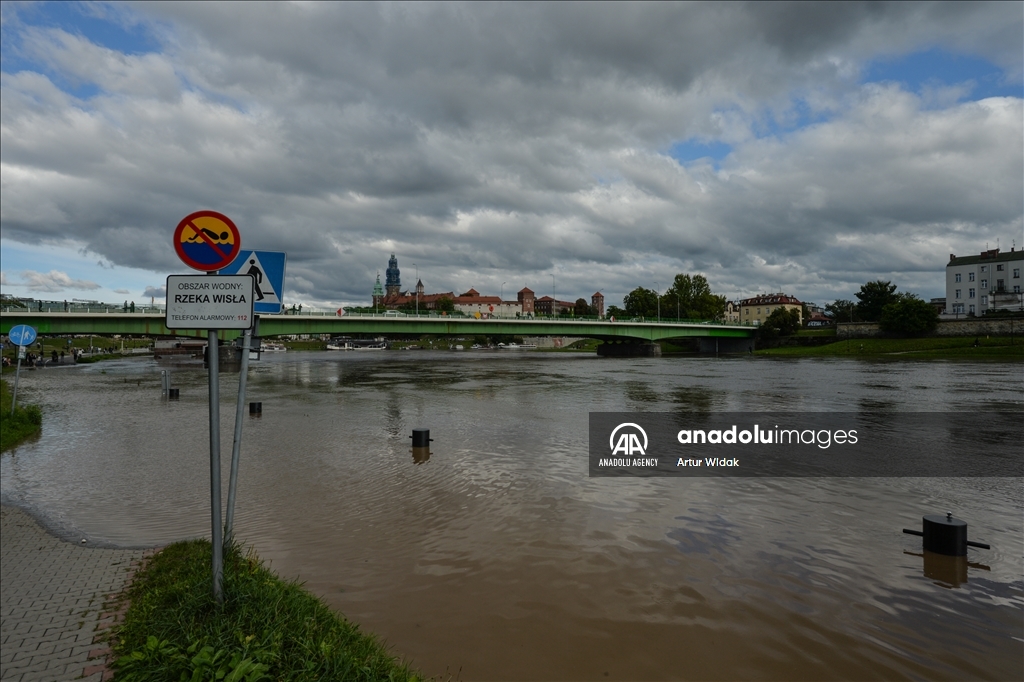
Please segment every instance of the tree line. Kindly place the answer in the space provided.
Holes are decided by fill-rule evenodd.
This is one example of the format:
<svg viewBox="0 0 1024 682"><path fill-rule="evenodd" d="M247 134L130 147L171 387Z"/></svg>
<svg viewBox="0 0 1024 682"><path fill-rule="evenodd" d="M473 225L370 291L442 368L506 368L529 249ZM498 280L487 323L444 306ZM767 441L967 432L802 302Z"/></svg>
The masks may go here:
<svg viewBox="0 0 1024 682"><path fill-rule="evenodd" d="M890 281L877 280L865 283L855 295L857 302L844 299L837 300L825 307L837 322L878 322L881 330L889 333L907 335L920 335L934 330L938 326L939 316L934 306L910 292L897 292L897 286Z"/></svg>
<svg viewBox="0 0 1024 682"><path fill-rule="evenodd" d="M712 292L706 278L702 275L676 274L670 287L662 295L654 290L638 286L623 298L623 307L609 306L606 312L607 316L628 317L685 319L718 320L724 316L727 302L726 298Z"/></svg>

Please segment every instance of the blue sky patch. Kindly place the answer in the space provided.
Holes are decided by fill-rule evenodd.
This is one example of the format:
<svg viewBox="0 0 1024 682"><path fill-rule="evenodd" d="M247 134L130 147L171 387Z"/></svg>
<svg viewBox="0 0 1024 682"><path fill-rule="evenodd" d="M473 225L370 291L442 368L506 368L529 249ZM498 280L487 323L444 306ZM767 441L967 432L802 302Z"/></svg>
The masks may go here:
<svg viewBox="0 0 1024 682"><path fill-rule="evenodd" d="M692 138L685 141L679 142L671 146L668 153L671 157L684 164L704 158L710 158L715 162L715 166L732 151L732 145L719 141L702 142Z"/></svg>
<svg viewBox="0 0 1024 682"><path fill-rule="evenodd" d="M885 82L895 82L901 84L905 90L918 93L928 87L957 85L971 80L975 84L968 99L975 100L999 96L1024 97L1024 81L1010 82L1001 68L981 57L957 54L938 48L928 50L891 58L881 58L871 61L865 66L862 79L864 83Z"/></svg>
<svg viewBox="0 0 1024 682"><path fill-rule="evenodd" d="M77 2L41 2L20 6L15 10L17 17L9 21L6 16L2 39L0 43L0 66L3 72L11 74L23 71L30 71L45 74L61 89L77 97L88 98L97 94L100 90L91 83L72 82L46 65L31 59L22 48L22 36L26 26L41 29L60 29L70 34L81 36L93 43L124 54L135 55L158 52L161 45L143 23L133 23L124 9L106 5L90 6Z"/></svg>

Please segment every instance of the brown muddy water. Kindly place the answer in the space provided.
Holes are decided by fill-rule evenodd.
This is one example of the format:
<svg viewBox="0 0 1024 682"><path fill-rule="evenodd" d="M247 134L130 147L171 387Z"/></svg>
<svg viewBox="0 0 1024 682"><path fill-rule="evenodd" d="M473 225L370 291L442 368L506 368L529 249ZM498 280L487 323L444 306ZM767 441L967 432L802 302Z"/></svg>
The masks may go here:
<svg viewBox="0 0 1024 682"><path fill-rule="evenodd" d="M236 532L283 576L303 580L308 588L427 674L469 680L863 679L1024 679L1024 496L1020 478L592 479L586 474L589 411L978 411L1024 405L1021 364L684 358L608 359L569 354L392 352L375 353L289 353L266 356L251 369L249 399L263 402L262 418L245 418ZM210 534L206 374L200 369L173 368L179 403L162 400L158 364L148 359L23 373L18 397L44 406L43 436L0 458L3 500L29 508L69 534L120 545L153 545ZM968 568L920 554L920 539L900 533L903 527L918 528L922 514L950 511L969 522L971 539L991 543L992 551L970 549ZM237 375L221 375L224 482L231 443ZM424 426L434 438L430 460L417 463L410 452L410 429Z"/></svg>

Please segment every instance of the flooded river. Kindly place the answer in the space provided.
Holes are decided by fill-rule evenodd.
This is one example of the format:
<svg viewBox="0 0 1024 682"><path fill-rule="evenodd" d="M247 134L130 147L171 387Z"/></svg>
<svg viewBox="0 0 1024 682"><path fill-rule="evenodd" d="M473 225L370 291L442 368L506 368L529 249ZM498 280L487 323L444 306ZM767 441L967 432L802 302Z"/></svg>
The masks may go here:
<svg viewBox="0 0 1024 682"><path fill-rule="evenodd" d="M285 577L298 578L335 608L381 638L422 672L471 680L863 679L1024 679L1024 495L1019 478L702 478L588 478L588 412L984 411L1024 406L1021 363L676 358L610 359L574 354L396 351L374 353L286 353L267 355L250 370L249 399L263 402L263 417L246 419L235 532ZM43 436L2 456L2 499L31 509L62 532L118 545L154 545L210 533L206 374L199 368L172 370L180 402L162 400L158 365L148 358L23 373L18 397L44 406ZM970 523L970 538L992 544L991 551L971 549L965 583L955 567L920 556L921 541L900 531L920 527L922 514L949 511ZM230 452L237 375L221 375L224 482ZM434 440L430 460L415 462L408 437L414 427L429 427Z"/></svg>

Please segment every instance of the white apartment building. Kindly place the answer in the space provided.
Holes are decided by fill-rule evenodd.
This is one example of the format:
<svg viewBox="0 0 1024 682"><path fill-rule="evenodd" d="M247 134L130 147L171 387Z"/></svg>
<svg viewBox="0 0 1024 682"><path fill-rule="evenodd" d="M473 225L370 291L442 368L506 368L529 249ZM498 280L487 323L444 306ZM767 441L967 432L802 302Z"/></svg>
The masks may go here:
<svg viewBox="0 0 1024 682"><path fill-rule="evenodd" d="M990 310L1024 310L1024 301L1022 292L1024 265L1024 250L1011 249L1008 253L996 249L988 250L976 255L961 257L951 254L946 267L946 315L981 315Z"/></svg>

